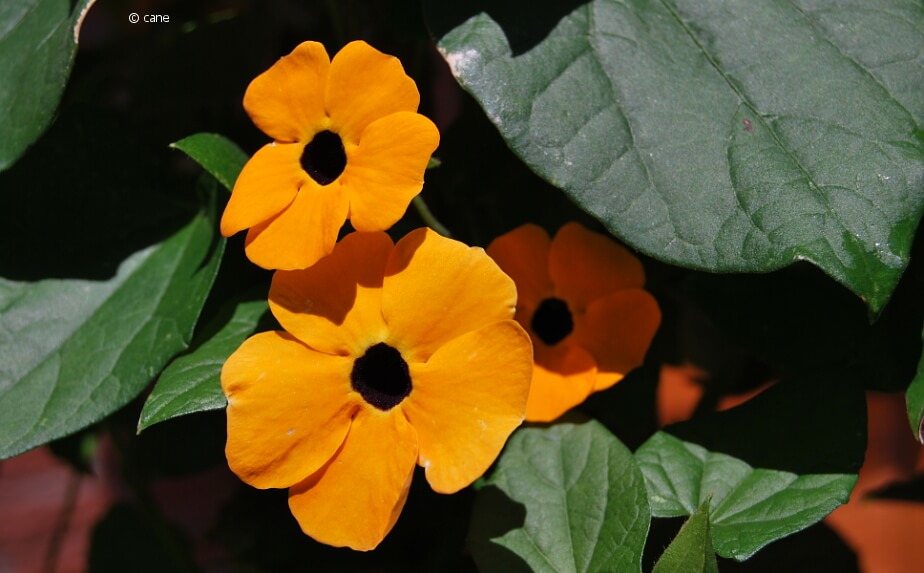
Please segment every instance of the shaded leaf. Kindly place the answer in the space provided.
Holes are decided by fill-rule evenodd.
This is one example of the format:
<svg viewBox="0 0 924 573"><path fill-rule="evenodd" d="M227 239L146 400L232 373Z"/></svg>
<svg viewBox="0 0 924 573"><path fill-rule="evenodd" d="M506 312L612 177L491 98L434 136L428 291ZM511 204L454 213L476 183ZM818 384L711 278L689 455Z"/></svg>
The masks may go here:
<svg viewBox="0 0 924 573"><path fill-rule="evenodd" d="M122 263L113 278L104 281L47 279L34 282L20 282L0 279L0 459L11 456L73 432L107 416L138 395L173 356L187 346L200 311L217 272L224 246L224 239L216 239L214 206L197 214L191 221L163 242L137 252Z"/></svg>
<svg viewBox="0 0 924 573"><path fill-rule="evenodd" d="M84 15L95 0L80 0L76 2L66 2L62 0L5 0L0 6L0 81L0 130L4 134L0 141L0 171L10 167L42 133L51 122L68 79L76 51L79 31Z"/></svg>
<svg viewBox="0 0 924 573"><path fill-rule="evenodd" d="M469 545L481 571L589 572L604 571L640 571L642 551L650 520L643 480L629 450L598 423L591 421L581 424L562 423L547 427L529 427L518 430L508 443L495 471L478 493L469 536Z"/></svg>
<svg viewBox="0 0 924 573"><path fill-rule="evenodd" d="M636 459L645 477L653 517L670 517L692 515L704 503L711 498L709 517L715 550L720 556L746 560L766 544L801 530L817 522L847 500L858 476L850 474L820 474L798 475L788 472L753 468L740 460L724 454L711 452L695 444L685 442L659 431L636 452Z"/></svg>
<svg viewBox="0 0 924 573"><path fill-rule="evenodd" d="M138 433L156 423L185 414L220 409L228 404L221 388L220 373L225 361L257 327L258 323L268 309L267 301L263 300L240 302L233 305L233 314L224 311L204 329L206 338L193 342L194 350L176 359L163 371L143 407L138 425Z"/></svg>
<svg viewBox="0 0 924 573"><path fill-rule="evenodd" d="M677 536L666 549L654 567L652 573L719 573L714 550L709 530L709 504L707 500L689 519L683 526Z"/></svg>
<svg viewBox="0 0 924 573"><path fill-rule="evenodd" d="M918 362L916 374L907 389L906 394L906 402L908 417L916 439L920 442L924 443L924 352Z"/></svg>
<svg viewBox="0 0 924 573"><path fill-rule="evenodd" d="M564 3L571 10L560 20L547 21L536 7L522 0L464 4L427 1L424 6L440 50L460 84L474 95L511 147L533 170L566 192L618 236L648 254L674 264L713 271L770 271L807 259L865 299L874 313L883 308L908 262L912 237L924 204L924 58L924 7L908 0L877 0L860 4L845 0L770 1L757 3L687 0L624 3L614 0Z"/></svg>
<svg viewBox="0 0 924 573"><path fill-rule="evenodd" d="M212 133L199 133L184 138L172 144L171 147L182 151L204 168L208 173L214 177L229 191L233 190L234 183L249 157L233 142L221 135Z"/></svg>

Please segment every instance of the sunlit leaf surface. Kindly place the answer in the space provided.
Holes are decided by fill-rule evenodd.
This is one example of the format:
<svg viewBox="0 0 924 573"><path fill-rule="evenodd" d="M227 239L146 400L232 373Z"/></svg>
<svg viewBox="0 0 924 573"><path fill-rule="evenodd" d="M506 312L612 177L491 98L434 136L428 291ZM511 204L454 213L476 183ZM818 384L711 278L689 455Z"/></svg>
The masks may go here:
<svg viewBox="0 0 924 573"><path fill-rule="evenodd" d="M912 0L811 0L750 2L731 0L540 2L502 0L482 5L426 1L428 20L440 50L460 84L474 95L511 147L534 171L564 190L619 237L652 256L682 266L718 271L768 271L807 259L865 299L875 313L884 306L908 262L911 242L924 202L924 6Z"/></svg>
<svg viewBox="0 0 924 573"><path fill-rule="evenodd" d="M817 522L847 500L858 476L851 474L820 474L798 475L788 472L753 468L740 460L724 454L711 452L695 444L685 442L659 431L636 452L636 459L645 477L653 517L674 517L694 514L707 500L711 500L709 517L715 550L720 556L745 560L768 543L801 530Z"/></svg>
<svg viewBox="0 0 924 573"><path fill-rule="evenodd" d="M642 552L650 521L643 480L629 450L596 421L576 425L561 423L546 428L532 427L518 430L510 440L494 472L479 492L469 536L469 544L481 571L526 571L566 573L620 571L640 571Z"/></svg>

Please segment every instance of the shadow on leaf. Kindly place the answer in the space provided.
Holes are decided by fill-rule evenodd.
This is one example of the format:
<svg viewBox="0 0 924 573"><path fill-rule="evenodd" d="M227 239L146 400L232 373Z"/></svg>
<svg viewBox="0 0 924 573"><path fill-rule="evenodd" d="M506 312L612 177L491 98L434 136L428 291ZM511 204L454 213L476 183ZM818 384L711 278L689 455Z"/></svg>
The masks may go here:
<svg viewBox="0 0 924 573"><path fill-rule="evenodd" d="M526 515L525 506L510 499L502 490L495 486L489 485L481 488L478 492L474 507L467 541L467 545L473 556L480 571L487 573L494 572L528 573L532 571L525 561L508 548L496 541L510 532L524 527Z"/></svg>

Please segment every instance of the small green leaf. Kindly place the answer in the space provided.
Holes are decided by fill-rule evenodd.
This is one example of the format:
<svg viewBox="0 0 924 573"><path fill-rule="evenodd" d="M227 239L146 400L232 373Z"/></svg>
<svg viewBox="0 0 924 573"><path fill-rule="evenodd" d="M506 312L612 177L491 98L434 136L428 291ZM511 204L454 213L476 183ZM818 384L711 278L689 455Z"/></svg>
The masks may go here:
<svg viewBox="0 0 924 573"><path fill-rule="evenodd" d="M92 6L94 0L81 0L75 3L58 0L4 0L0 5L0 79L0 130L4 134L0 139L0 172L10 167L42 133L51 122L63 92L74 61L80 27L87 10Z"/></svg>
<svg viewBox="0 0 924 573"><path fill-rule="evenodd" d="M906 392L906 402L909 421L916 438L920 442L924 443L924 354L923 352L918 364L917 373L913 379Z"/></svg>
<svg viewBox="0 0 924 573"><path fill-rule="evenodd" d="M652 573L718 573L718 568L709 529L709 501L707 500L688 520L657 562Z"/></svg>
<svg viewBox="0 0 924 573"><path fill-rule="evenodd" d="M215 237L214 210L200 212L186 225L163 242L137 252L122 263L114 277L105 281L47 279L32 283L0 279L0 451L0 458L7 458L80 429L108 415L135 398L174 355L187 346L200 311L217 272L225 242Z"/></svg>
<svg viewBox="0 0 924 573"><path fill-rule="evenodd" d="M548 427L528 427L518 430L508 443L495 471L478 493L469 536L469 545L481 571L523 571L569 573L587 572L640 571L642 552L650 521L643 479L628 449L596 421L580 424L561 423Z"/></svg>
<svg viewBox="0 0 924 573"><path fill-rule="evenodd" d="M138 426L138 433L152 425L181 415L224 408L228 404L220 386L220 372L225 361L256 328L258 323L268 309L266 299L238 303L233 306L233 314L224 311L203 330L208 336L201 340L193 340L193 351L174 360L162 373L143 407Z"/></svg>
<svg viewBox="0 0 924 573"><path fill-rule="evenodd" d="M454 76L477 100L511 147L535 172L563 190L617 236L655 258L686 267L725 272L766 272L806 259L865 299L875 314L884 307L909 260L912 238L924 206L924 21L922 4L905 0L770 0L758 2L683 0L636 2L609 0L527 3L522 0L469 3L425 1L427 21Z"/></svg>
<svg viewBox="0 0 924 573"><path fill-rule="evenodd" d="M195 161L214 177L229 191L233 190L234 183L248 159L247 155L233 142L221 135L210 133L201 133L188 136L170 145L171 147L182 151Z"/></svg>
<svg viewBox="0 0 924 573"><path fill-rule="evenodd" d="M724 454L711 452L695 444L685 442L659 431L636 452L636 459L645 477L653 517L674 517L693 514L704 503L711 498L710 524L716 551L720 556L746 560L766 544L801 530L819 521L848 499L858 476L850 474L822 474L798 475L788 472L753 468L740 460Z"/></svg>

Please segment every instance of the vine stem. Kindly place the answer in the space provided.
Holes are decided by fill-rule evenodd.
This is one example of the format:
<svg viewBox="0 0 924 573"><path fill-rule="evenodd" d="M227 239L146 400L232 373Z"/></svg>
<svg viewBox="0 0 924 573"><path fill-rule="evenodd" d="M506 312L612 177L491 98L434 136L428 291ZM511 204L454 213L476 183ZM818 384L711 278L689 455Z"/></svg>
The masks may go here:
<svg viewBox="0 0 924 573"><path fill-rule="evenodd" d="M444 225L434 216L421 196L417 194L411 202L424 222L428 226L441 235L448 238L452 238L452 235L448 228Z"/></svg>

